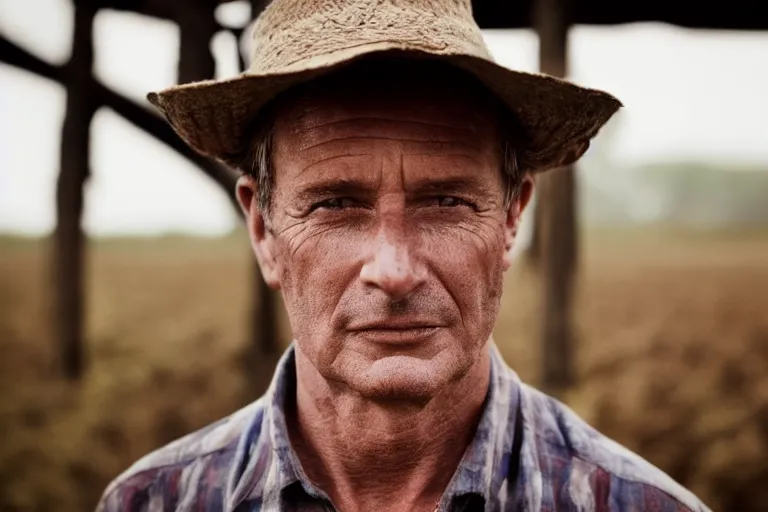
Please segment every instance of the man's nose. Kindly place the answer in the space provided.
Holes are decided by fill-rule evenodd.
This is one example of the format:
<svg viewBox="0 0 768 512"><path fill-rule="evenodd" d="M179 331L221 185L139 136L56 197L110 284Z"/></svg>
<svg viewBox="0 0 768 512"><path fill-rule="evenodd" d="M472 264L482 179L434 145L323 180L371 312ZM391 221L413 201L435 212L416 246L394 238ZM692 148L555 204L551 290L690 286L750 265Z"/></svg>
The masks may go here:
<svg viewBox="0 0 768 512"><path fill-rule="evenodd" d="M402 227L394 228L390 227L380 230L367 260L362 267L360 276L365 284L379 288L394 300L400 300L407 297L410 293L424 282L426 273L424 267L414 256L409 237Z"/></svg>

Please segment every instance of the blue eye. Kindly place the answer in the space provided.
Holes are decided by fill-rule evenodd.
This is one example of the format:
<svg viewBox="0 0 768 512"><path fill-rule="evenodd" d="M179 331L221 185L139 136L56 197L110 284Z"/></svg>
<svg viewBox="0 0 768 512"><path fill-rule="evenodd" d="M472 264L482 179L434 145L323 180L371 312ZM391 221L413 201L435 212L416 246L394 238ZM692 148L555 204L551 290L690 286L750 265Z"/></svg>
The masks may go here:
<svg viewBox="0 0 768 512"><path fill-rule="evenodd" d="M353 205L353 202L350 198L332 198L315 204L312 208L313 210L321 208L337 210L347 208Z"/></svg>
<svg viewBox="0 0 768 512"><path fill-rule="evenodd" d="M435 198L439 207L453 207L465 205L469 205L469 203L459 198L452 196L439 196Z"/></svg>

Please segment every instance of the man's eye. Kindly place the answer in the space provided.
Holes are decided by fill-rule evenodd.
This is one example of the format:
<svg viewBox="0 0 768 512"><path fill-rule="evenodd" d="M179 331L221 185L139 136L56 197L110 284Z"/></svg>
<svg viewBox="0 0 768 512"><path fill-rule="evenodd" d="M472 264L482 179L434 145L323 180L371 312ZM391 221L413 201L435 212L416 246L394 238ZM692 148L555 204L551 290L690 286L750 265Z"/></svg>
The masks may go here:
<svg viewBox="0 0 768 512"><path fill-rule="evenodd" d="M332 198L315 204L312 206L312 210L320 209L321 208L328 209L332 209L336 210L350 207L354 204L352 200L348 198Z"/></svg>
<svg viewBox="0 0 768 512"><path fill-rule="evenodd" d="M437 196L435 199L439 207L446 207L467 206L471 205L467 202L457 197L451 196Z"/></svg>

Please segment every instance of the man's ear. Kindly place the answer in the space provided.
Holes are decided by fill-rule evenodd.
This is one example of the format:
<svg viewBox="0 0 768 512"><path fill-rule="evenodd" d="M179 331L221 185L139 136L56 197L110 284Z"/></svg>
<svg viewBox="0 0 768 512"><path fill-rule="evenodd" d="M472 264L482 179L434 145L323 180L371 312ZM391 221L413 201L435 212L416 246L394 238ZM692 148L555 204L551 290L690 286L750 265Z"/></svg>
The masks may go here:
<svg viewBox="0 0 768 512"><path fill-rule="evenodd" d="M274 289L280 289L278 263L276 257L276 241L273 234L269 228L265 214L260 209L256 184L250 176L244 175L238 179L236 187L236 197L245 217L252 248L259 264L263 277L269 286Z"/></svg>
<svg viewBox="0 0 768 512"><path fill-rule="evenodd" d="M512 260L512 251L518 233L521 216L528 204L532 196L535 180L531 174L526 174L523 178L516 196L510 203L507 213L505 228L505 250L503 258L503 267L505 271L510 267Z"/></svg>

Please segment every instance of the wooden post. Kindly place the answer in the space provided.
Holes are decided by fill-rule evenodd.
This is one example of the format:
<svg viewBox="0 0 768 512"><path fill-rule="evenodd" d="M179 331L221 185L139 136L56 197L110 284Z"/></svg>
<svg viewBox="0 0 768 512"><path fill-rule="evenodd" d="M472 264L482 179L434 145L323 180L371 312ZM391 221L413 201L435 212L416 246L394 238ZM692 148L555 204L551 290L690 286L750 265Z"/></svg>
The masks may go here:
<svg viewBox="0 0 768 512"><path fill-rule="evenodd" d="M179 84L212 78L215 76L215 60L210 50L210 43L218 28L215 18L212 4L204 0L198 0L184 4L180 3L177 17L181 36L178 75ZM251 333L254 349L249 357L250 361L246 365L246 371L257 376L259 365L264 356L276 353L276 323L273 293L262 278L257 264L253 262L255 280ZM234 189L225 191L234 198ZM257 390L260 394L265 390Z"/></svg>
<svg viewBox="0 0 768 512"><path fill-rule="evenodd" d="M215 4L208 0L187 0L173 3L176 8L175 19L179 27L180 33L179 58L177 72L177 83L185 83L215 78L216 66L215 59L210 49L211 42L219 28L214 15ZM234 195L234 190L237 177L236 172L215 161L202 157L205 162L205 167L210 170L209 174L219 186L223 188L238 215L240 210Z"/></svg>
<svg viewBox="0 0 768 512"><path fill-rule="evenodd" d="M577 254L577 236L574 168L570 167L549 171L540 177L535 219L538 223L538 257L543 286L543 303L541 336L542 362L542 387L554 395L561 395L574 381L573 345L574 341L571 313L572 296ZM540 68L542 72L564 78L567 74L567 61L568 5L567 0L536 0L534 18L540 41Z"/></svg>
<svg viewBox="0 0 768 512"><path fill-rule="evenodd" d="M180 40L178 70L178 83L184 83L209 79L215 77L215 60L210 49L211 41L218 28L214 15L214 7L209 0L192 0L190 1L177 3L176 19L180 30Z"/></svg>
<svg viewBox="0 0 768 512"><path fill-rule="evenodd" d="M66 109L62 130L60 157L60 171L57 182L56 197L57 224L54 232L53 249L53 269L55 304L55 332L58 339L60 366L65 377L75 380L81 377L85 369L84 332L84 237L81 226L81 219L83 208L83 187L90 173L89 164L90 143L89 136L90 123L97 107L93 92L94 81L92 76L93 56L92 29L96 8L92 0L78 0L75 4L75 16L72 54L63 71L67 96Z"/></svg>

